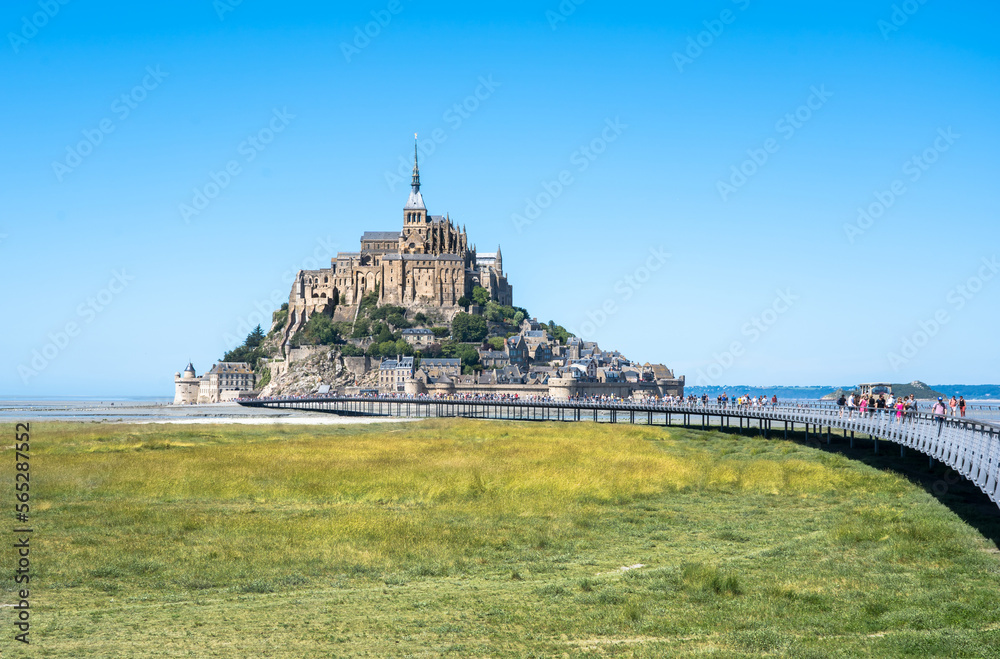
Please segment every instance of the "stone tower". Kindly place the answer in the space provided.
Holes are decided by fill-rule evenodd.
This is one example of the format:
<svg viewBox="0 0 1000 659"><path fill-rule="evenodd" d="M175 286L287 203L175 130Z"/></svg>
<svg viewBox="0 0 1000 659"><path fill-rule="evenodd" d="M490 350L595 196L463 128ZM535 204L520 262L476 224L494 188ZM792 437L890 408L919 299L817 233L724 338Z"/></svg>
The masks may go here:
<svg viewBox="0 0 1000 659"><path fill-rule="evenodd" d="M404 207L404 224L401 239L401 251L405 252L409 249L416 249L424 243L427 235L429 220L426 206L420 191L420 181L417 144L415 134L414 165L411 186L411 191Z"/></svg>

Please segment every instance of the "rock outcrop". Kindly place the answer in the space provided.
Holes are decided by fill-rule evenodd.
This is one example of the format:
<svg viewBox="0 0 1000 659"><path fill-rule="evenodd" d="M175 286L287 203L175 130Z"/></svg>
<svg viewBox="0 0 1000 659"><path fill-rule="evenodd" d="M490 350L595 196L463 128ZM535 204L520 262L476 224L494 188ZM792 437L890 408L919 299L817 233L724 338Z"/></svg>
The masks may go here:
<svg viewBox="0 0 1000 659"><path fill-rule="evenodd" d="M322 385L329 385L332 391L345 386L377 386L378 371L371 371L360 378L345 365L344 358L335 347L316 347L310 349L307 354L290 354L287 361L273 361L267 365L271 372L271 380L260 392L261 397L308 395L317 392Z"/></svg>

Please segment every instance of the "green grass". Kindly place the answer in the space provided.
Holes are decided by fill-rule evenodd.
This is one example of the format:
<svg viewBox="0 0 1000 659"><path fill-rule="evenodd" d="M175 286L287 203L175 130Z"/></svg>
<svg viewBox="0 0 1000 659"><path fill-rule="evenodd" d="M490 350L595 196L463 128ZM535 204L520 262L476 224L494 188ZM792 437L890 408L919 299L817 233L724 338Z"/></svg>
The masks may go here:
<svg viewBox="0 0 1000 659"><path fill-rule="evenodd" d="M796 443L681 430L588 424L455 421L344 427L147 426L34 424L32 428L33 564L33 642L29 655L36 657L618 656L912 656L991 657L1000 654L1000 561L994 545L924 490L898 475ZM12 657L22 650L4 637L0 647ZM13 553L0 550L2 568L9 574ZM3 581L5 603L13 599L12 582ZM5 469L4 488L10 492L14 472Z"/></svg>

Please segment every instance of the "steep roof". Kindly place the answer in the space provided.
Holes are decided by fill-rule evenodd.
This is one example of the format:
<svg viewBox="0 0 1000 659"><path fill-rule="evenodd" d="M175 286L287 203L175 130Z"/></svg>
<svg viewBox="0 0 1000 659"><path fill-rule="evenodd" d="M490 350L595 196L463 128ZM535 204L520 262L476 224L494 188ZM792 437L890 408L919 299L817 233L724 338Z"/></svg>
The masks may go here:
<svg viewBox="0 0 1000 659"><path fill-rule="evenodd" d="M374 240L387 241L398 240L401 236L401 232L381 231L365 231L362 237L362 241L369 241Z"/></svg>

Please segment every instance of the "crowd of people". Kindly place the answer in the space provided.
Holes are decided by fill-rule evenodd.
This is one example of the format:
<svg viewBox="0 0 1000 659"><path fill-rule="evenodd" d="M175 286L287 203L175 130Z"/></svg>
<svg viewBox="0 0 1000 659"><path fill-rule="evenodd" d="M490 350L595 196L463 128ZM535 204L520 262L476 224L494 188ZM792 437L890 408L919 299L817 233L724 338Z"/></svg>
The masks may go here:
<svg viewBox="0 0 1000 659"><path fill-rule="evenodd" d="M858 395L851 393L841 395L837 402L842 418L846 412L849 418L853 418L855 414L862 416L874 414L882 415L886 413L895 413L896 418L900 419L905 415L919 413L919 403L912 393L908 396L894 397L892 393L876 395ZM966 402L963 395L957 398L953 396L949 403L945 403L943 397L939 397L937 401L932 407L932 412L936 417L955 416L966 417Z"/></svg>

